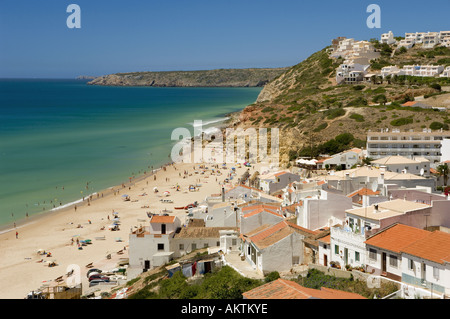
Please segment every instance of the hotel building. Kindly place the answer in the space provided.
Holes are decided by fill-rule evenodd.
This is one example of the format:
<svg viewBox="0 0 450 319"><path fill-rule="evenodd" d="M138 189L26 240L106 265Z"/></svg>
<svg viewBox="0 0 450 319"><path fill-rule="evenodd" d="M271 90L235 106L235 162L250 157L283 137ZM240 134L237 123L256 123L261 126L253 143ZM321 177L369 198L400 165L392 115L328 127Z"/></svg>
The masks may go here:
<svg viewBox="0 0 450 319"><path fill-rule="evenodd" d="M442 141L445 139L450 139L450 131L433 131L425 129L424 131L420 132L409 131L403 132L397 129L391 130L393 131L385 130L374 132L369 131L367 137L367 149L368 157L375 159L377 159L388 156L393 156L397 155L411 158L416 157L424 157L432 163L440 162L442 154L441 150L442 146Z"/></svg>

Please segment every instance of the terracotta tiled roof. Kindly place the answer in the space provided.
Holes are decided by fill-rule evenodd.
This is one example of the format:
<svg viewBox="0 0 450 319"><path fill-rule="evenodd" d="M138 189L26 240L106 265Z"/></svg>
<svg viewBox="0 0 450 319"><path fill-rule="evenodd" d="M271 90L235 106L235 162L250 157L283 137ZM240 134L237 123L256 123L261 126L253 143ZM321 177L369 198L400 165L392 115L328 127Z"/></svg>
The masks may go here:
<svg viewBox="0 0 450 319"><path fill-rule="evenodd" d="M263 285L246 292L242 295L247 299L318 299L366 299L360 295L328 288L315 289L303 287L295 282L286 280L280 278L276 280Z"/></svg>
<svg viewBox="0 0 450 319"><path fill-rule="evenodd" d="M176 217L174 216L165 216L155 215L151 218L150 223L174 223Z"/></svg>
<svg viewBox="0 0 450 319"><path fill-rule="evenodd" d="M377 247L397 253L400 253L402 249L416 241L425 237L431 233L425 230L401 224L396 224L382 230L365 241L366 244Z"/></svg>
<svg viewBox="0 0 450 319"><path fill-rule="evenodd" d="M330 241L331 235L327 235L327 236L320 238L317 240L319 241L330 244Z"/></svg>
<svg viewBox="0 0 450 319"><path fill-rule="evenodd" d="M414 101L409 101L401 105L404 106L412 106L416 104L418 102Z"/></svg>
<svg viewBox="0 0 450 319"><path fill-rule="evenodd" d="M418 257L435 262L442 264L445 262L450 262L450 234L444 232L438 231L434 231L427 236L423 238L418 240L402 249L402 252Z"/></svg>
<svg viewBox="0 0 450 319"><path fill-rule="evenodd" d="M375 192L370 189L364 187L346 196L350 198L353 197L356 195L361 195L359 196L368 195L376 195L380 194L380 191L377 191Z"/></svg>
<svg viewBox="0 0 450 319"><path fill-rule="evenodd" d="M252 210L243 210L244 215L241 217L246 218L265 212L272 214L276 216L282 217L284 217L277 212L277 207L267 207L264 205L257 205L260 206Z"/></svg>
<svg viewBox="0 0 450 319"><path fill-rule="evenodd" d="M290 172L284 171L283 171L275 174L273 175L277 177L278 177L288 173Z"/></svg>
<svg viewBox="0 0 450 319"><path fill-rule="evenodd" d="M248 236L245 239L255 244L258 248L263 249L268 247L274 244L284 238L295 232L299 233L306 236L313 235L317 235L318 232L310 230L286 221L282 221L274 225L263 225L250 232L244 235Z"/></svg>
<svg viewBox="0 0 450 319"><path fill-rule="evenodd" d="M256 191L261 192L263 192L259 189L251 187L241 184L239 185L238 185L226 191L225 193L227 193L239 187L242 187L247 189Z"/></svg>
<svg viewBox="0 0 450 319"><path fill-rule="evenodd" d="M333 157L329 157L321 159L316 162L317 164L322 163L327 160L332 158Z"/></svg>
<svg viewBox="0 0 450 319"><path fill-rule="evenodd" d="M262 208L266 208L267 209L276 211L280 206L279 205L261 204L255 204L257 205L253 205L247 206L242 208L242 211L248 212Z"/></svg>

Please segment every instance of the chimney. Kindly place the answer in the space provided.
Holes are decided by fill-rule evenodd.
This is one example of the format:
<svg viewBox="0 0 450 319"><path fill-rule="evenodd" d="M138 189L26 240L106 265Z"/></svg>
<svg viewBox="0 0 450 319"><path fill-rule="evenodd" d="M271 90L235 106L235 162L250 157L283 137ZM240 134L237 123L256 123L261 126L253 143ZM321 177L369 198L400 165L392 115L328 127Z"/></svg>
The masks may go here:
<svg viewBox="0 0 450 319"><path fill-rule="evenodd" d="M374 213L378 213L379 212L378 208L378 204L375 204L374 207Z"/></svg>

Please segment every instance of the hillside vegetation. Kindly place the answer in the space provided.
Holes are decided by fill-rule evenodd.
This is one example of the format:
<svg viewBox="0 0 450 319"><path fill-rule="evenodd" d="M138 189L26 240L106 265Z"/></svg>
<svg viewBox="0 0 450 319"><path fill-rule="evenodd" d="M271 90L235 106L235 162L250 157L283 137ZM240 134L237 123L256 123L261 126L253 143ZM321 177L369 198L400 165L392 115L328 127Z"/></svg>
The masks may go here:
<svg viewBox="0 0 450 319"><path fill-rule="evenodd" d="M374 76L370 82L365 82L358 85L336 85L335 70L343 61L342 59L332 60L324 48L300 63L292 67L266 85L255 103L246 107L235 119L232 125L242 127L277 127L282 130L280 143L281 161L286 163L298 155L314 155L327 150L320 146L337 136L344 133L351 135L353 142L346 146L364 146L367 130L378 130L382 128L393 128L421 130L436 122L446 129L450 123L448 111L440 111L401 106L404 102L417 99L434 100L438 97L450 99L450 93L444 92L445 87L450 85L450 78L432 78L405 76L398 76L383 80L380 76ZM428 64L437 64L450 65L450 49L443 47L431 49L413 48L406 51L398 50L393 54L394 47L378 46L382 56L372 62L369 73L376 73L385 65ZM436 107L436 102L430 104Z"/></svg>

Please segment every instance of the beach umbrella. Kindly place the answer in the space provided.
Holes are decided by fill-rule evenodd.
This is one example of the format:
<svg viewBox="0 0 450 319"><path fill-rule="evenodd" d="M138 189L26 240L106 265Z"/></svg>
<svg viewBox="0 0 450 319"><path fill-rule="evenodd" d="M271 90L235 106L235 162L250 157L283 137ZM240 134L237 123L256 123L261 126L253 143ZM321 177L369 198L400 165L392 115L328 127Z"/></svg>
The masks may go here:
<svg viewBox="0 0 450 319"><path fill-rule="evenodd" d="M130 197L126 194L125 194L123 195L121 196L123 197Z"/></svg>

